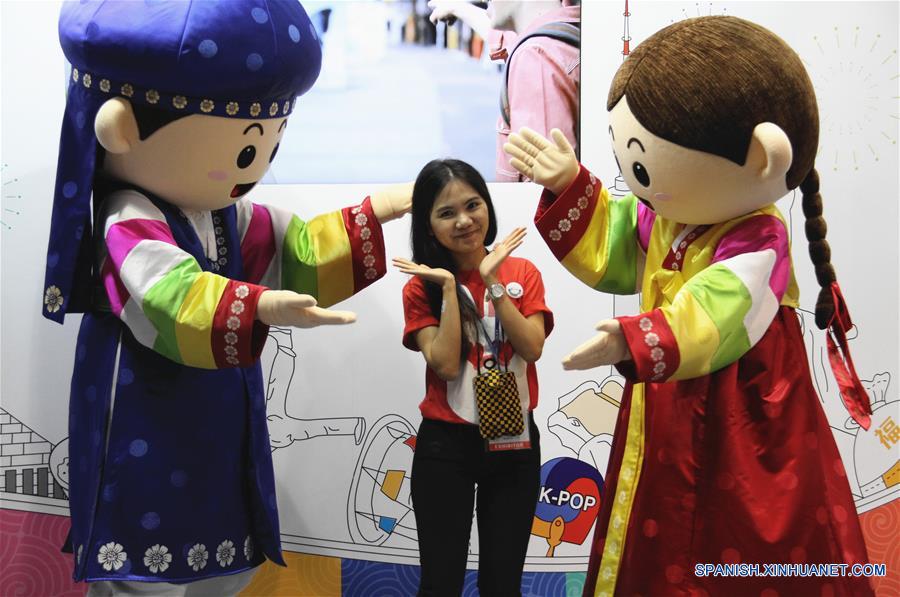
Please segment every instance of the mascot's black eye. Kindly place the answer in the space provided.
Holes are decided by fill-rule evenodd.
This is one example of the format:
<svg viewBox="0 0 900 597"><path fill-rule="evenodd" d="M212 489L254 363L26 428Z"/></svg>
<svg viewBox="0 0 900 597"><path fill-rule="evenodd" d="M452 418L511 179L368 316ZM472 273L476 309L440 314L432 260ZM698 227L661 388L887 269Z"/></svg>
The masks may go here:
<svg viewBox="0 0 900 597"><path fill-rule="evenodd" d="M242 169L247 168L254 161L256 154L256 148L252 145L247 145L239 154L236 161L238 167Z"/></svg>
<svg viewBox="0 0 900 597"><path fill-rule="evenodd" d="M270 164L274 159L277 153L280 146L279 142L274 148L270 156L269 160Z"/></svg>
<svg viewBox="0 0 900 597"><path fill-rule="evenodd" d="M644 166L639 162L635 162L632 167L633 172L635 176L639 183L645 187L649 187L650 181L649 174Z"/></svg>

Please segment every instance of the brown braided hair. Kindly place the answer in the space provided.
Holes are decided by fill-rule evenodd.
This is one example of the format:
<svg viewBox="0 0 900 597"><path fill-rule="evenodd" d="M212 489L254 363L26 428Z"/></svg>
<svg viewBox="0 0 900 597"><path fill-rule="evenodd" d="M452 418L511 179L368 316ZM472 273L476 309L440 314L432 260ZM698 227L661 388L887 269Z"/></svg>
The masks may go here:
<svg viewBox="0 0 900 597"><path fill-rule="evenodd" d="M791 143L793 159L785 181L788 190L800 187L810 253L821 290L816 305L816 323L822 329L826 328L834 310L830 287L836 275L830 261L830 249L825 238L827 227L823 217L818 175L814 167L819 131L818 111L813 86L799 57L783 40L763 27L739 18L727 16L709 16L683 20L661 30L637 46L615 74L608 96L607 107L610 111L626 94L632 114L651 133L677 145L726 158L741 166L745 163L754 129L759 123L772 122L785 132Z"/></svg>

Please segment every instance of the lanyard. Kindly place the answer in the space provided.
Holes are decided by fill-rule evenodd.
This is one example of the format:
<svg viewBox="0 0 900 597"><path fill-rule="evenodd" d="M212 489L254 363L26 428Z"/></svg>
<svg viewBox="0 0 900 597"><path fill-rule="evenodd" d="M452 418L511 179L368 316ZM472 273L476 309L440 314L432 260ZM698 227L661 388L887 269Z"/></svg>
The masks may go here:
<svg viewBox="0 0 900 597"><path fill-rule="evenodd" d="M485 365L487 369L499 368L500 360L500 351L504 336L499 316L495 307L494 316L494 334L492 339L489 335L487 329L482 318L478 318L477 324L487 341L491 346L493 354L491 358L485 359ZM481 358L483 355L483 349L480 350L482 354L478 356L477 363L479 376L481 374L480 370ZM504 366L508 372L508 359ZM487 313L487 305L485 304L484 309ZM477 344L481 345L480 340ZM490 361L491 365L487 365Z"/></svg>

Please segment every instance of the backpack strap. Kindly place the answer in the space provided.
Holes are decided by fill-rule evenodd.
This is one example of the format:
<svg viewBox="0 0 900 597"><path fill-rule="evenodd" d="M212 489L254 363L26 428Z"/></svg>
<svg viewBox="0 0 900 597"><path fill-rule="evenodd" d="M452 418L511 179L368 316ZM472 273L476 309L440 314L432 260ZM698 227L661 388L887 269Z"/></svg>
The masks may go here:
<svg viewBox="0 0 900 597"><path fill-rule="evenodd" d="M580 23L560 22L551 22L533 31L520 39L516 45L508 55L504 69L504 78L501 89L500 100L501 115L507 127L510 126L510 115L508 89L509 68L514 54L519 47L527 40L536 37L548 37L565 43L573 47L580 48Z"/></svg>

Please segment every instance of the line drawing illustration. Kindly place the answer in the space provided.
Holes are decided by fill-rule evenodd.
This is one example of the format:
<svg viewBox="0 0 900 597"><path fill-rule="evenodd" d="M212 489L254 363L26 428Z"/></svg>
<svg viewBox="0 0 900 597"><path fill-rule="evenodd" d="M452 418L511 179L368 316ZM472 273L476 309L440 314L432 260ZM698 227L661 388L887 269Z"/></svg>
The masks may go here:
<svg viewBox="0 0 900 597"><path fill-rule="evenodd" d="M272 326L269 331L268 340L264 348L261 358L266 380L267 417L271 447L273 451L290 446L294 442L303 441L322 436L352 436L356 445L360 445L365 433L366 421L360 417L301 419L288 415L288 401L291 385L295 371L297 354L293 349L292 329Z"/></svg>
<svg viewBox="0 0 900 597"><path fill-rule="evenodd" d="M820 111L821 146L816 160L833 172L846 172L861 173L878 165L887 146L897 146L896 129L897 48L887 47L880 32L867 30L862 26L837 23L828 31L814 34L812 38L815 48L809 55L803 56L815 89Z"/></svg>
<svg viewBox="0 0 900 597"><path fill-rule="evenodd" d="M66 438L55 446L4 408L0 408L0 497L4 506L19 509L42 511L55 514L68 514L68 442Z"/></svg>
<svg viewBox="0 0 900 597"><path fill-rule="evenodd" d="M562 445L571 451L580 460L588 464L602 474L606 471L611 451L613 435L624 388L624 378L617 375L611 375L599 383L593 380L585 381L569 392L558 398L559 409L547 418L547 429L557 437Z"/></svg>
<svg viewBox="0 0 900 597"><path fill-rule="evenodd" d="M900 497L900 399L890 399L888 392L891 376L889 372L880 372L867 379L860 373L861 382L869 397L873 413L869 431L863 430L848 415L828 360L825 332L816 327L813 313L797 309L812 379L841 456L858 512L863 513ZM855 325L848 334L848 340L855 341L860 334Z"/></svg>
<svg viewBox="0 0 900 597"><path fill-rule="evenodd" d="M417 534L410 491L412 460L416 443L416 431L409 421L398 415L388 414L379 419L373 426L357 461L347 501L347 523L350 534L354 542L369 545L380 545L417 550Z"/></svg>
<svg viewBox="0 0 900 597"><path fill-rule="evenodd" d="M2 199L0 202L3 214L0 217L0 227L4 230L12 230L13 226L6 220L10 220L10 216L17 216L21 215L21 208L18 208L18 203L23 197L17 189L18 178L7 179L7 170L10 164L4 163L0 167L0 176L2 176L2 182L0 182L0 189L2 189ZM16 208L10 207L12 200L13 204Z"/></svg>

